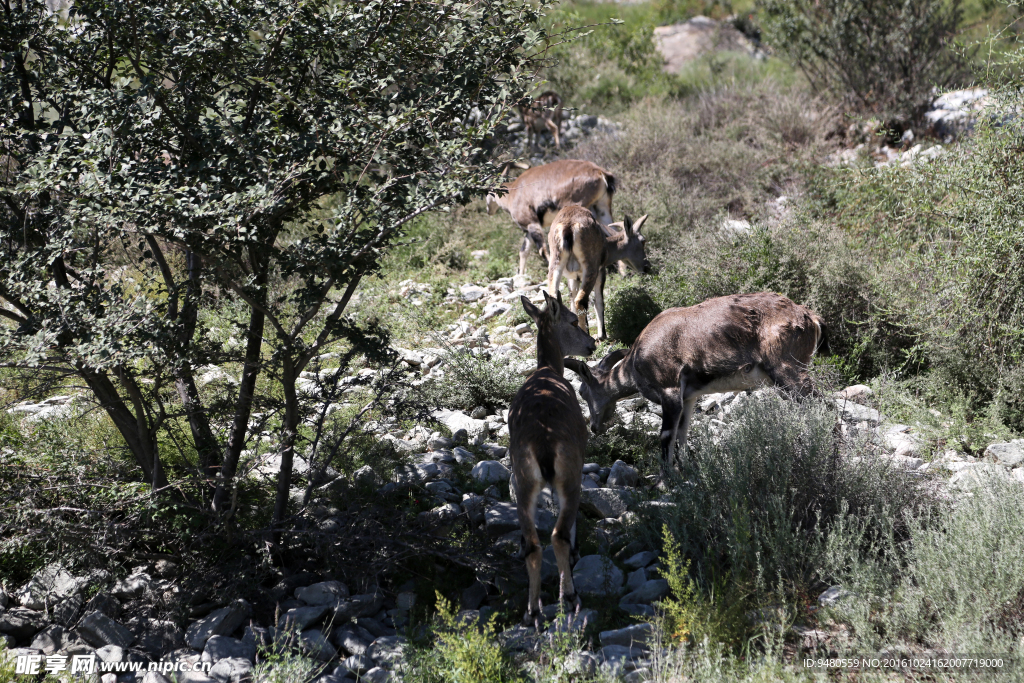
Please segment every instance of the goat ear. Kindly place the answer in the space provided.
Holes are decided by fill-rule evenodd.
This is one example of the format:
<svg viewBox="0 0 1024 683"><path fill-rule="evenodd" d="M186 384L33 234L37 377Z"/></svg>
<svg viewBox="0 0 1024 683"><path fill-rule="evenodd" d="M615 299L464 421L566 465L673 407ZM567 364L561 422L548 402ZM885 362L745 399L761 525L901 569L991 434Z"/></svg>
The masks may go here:
<svg viewBox="0 0 1024 683"><path fill-rule="evenodd" d="M559 322L561 311L561 303L560 294L559 292L557 298L550 295L547 291L543 291L546 307L546 312L551 320L553 322L557 324Z"/></svg>
<svg viewBox="0 0 1024 683"><path fill-rule="evenodd" d="M623 221L623 231L626 236L631 236L634 229L632 220L628 216L624 216Z"/></svg>
<svg viewBox="0 0 1024 683"><path fill-rule="evenodd" d="M586 363L576 358L566 357L563 362L565 367L568 368L581 377L582 380L588 382L593 382L594 380L593 376L589 367Z"/></svg>
<svg viewBox="0 0 1024 683"><path fill-rule="evenodd" d="M629 349L618 349L608 354L599 362L598 367L601 371L607 372L628 353Z"/></svg>
<svg viewBox="0 0 1024 683"><path fill-rule="evenodd" d="M531 303L525 295L521 295L521 300L524 310L536 323L539 319L542 313L535 305Z"/></svg>
<svg viewBox="0 0 1024 683"><path fill-rule="evenodd" d="M643 225L647 219L649 215L645 214L636 221L633 225L633 231L639 234Z"/></svg>

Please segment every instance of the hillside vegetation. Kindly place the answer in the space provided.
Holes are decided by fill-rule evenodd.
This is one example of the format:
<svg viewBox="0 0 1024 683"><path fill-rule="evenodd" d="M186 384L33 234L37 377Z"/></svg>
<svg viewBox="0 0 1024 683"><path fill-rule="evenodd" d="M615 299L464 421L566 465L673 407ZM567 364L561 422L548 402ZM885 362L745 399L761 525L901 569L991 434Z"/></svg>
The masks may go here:
<svg viewBox="0 0 1024 683"><path fill-rule="evenodd" d="M528 2L263 1L119 4L77 0L56 13L43 1L0 9L0 317L0 683L34 678L16 669L17 656L97 655L102 661L207 664L204 673L119 674L117 681L354 683L862 680L1020 680L1024 643L1024 132L1019 7L987 0ZM510 473L508 406L535 364L536 331L520 300L540 303L548 266L534 253L517 276L522 230L484 201L516 160L536 165L562 159L590 160L615 175L614 219L643 216L649 273L609 274L605 292L608 332L590 362L629 345L659 312L741 292L777 292L822 316L831 348L808 368L815 391L799 401L780 387L702 397L678 470L659 481L661 407L638 396L620 400L606 430L589 436L577 525L579 613L559 609L553 551L545 550L542 629L521 625L528 589ZM546 134L529 150L516 105L551 88L567 108L560 150ZM655 29L694 20L718 42L667 73ZM548 542L559 502L548 493L538 503L541 537ZM68 680L42 666L34 680Z"/></svg>

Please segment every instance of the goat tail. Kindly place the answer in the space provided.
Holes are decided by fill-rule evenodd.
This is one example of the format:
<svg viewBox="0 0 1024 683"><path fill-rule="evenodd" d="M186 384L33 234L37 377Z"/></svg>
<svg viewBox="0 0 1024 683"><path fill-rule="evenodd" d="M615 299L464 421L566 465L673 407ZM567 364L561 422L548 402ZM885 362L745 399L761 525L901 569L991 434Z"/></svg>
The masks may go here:
<svg viewBox="0 0 1024 683"><path fill-rule="evenodd" d="M819 331L816 347L816 353L824 355L831 355L831 351L829 343L826 325L824 321L818 316L814 316L813 319L817 326Z"/></svg>
<svg viewBox="0 0 1024 683"><path fill-rule="evenodd" d="M564 254L571 254L574 246L574 237L572 227L570 224L566 223L561 226L561 249Z"/></svg>
<svg viewBox="0 0 1024 683"><path fill-rule="evenodd" d="M608 172L604 172L604 176L606 184L607 193L609 197L613 196L617 189L617 181L614 175Z"/></svg>

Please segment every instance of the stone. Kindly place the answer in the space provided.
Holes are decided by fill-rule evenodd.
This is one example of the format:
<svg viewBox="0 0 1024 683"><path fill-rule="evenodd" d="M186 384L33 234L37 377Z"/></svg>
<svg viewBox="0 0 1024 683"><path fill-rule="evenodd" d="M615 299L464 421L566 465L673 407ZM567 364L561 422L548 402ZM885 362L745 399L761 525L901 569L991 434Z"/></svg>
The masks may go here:
<svg viewBox="0 0 1024 683"><path fill-rule="evenodd" d="M158 658L164 653L178 649L184 644L185 631L171 621L163 621L152 619L146 619L141 622L141 630L137 629L137 638L136 647L154 658Z"/></svg>
<svg viewBox="0 0 1024 683"><path fill-rule="evenodd" d="M331 637L333 644L339 649L351 655L363 655L376 637L363 628L352 624L347 624L334 630Z"/></svg>
<svg viewBox="0 0 1024 683"><path fill-rule="evenodd" d="M249 660L241 658L226 658L219 661L209 670L208 675L211 678L222 683L238 683L249 680L253 665Z"/></svg>
<svg viewBox="0 0 1024 683"><path fill-rule="evenodd" d="M475 494L468 493L463 495L462 508L466 513L472 525L476 526L484 522L485 516L484 510L487 500L482 496Z"/></svg>
<svg viewBox="0 0 1024 683"><path fill-rule="evenodd" d="M351 672L357 676L361 676L375 667L373 660L367 656L359 655L352 655L345 659L342 664L347 671Z"/></svg>
<svg viewBox="0 0 1024 683"><path fill-rule="evenodd" d="M126 648L134 642L135 636L129 629L100 612L92 612L83 617L76 628L83 640L94 647L100 647L111 644Z"/></svg>
<svg viewBox="0 0 1024 683"><path fill-rule="evenodd" d="M465 284L460 287L460 291L462 299L467 302L477 301L487 295L487 290L482 287L470 284Z"/></svg>
<svg viewBox="0 0 1024 683"><path fill-rule="evenodd" d="M841 585L836 585L825 590L818 598L818 603L820 607L836 607L840 602L849 597L853 597L855 594L845 589Z"/></svg>
<svg viewBox="0 0 1024 683"><path fill-rule="evenodd" d="M373 641L367 651L367 655L376 662L382 662L390 664L398 662L401 658L407 642L405 637L396 635L380 637Z"/></svg>
<svg viewBox="0 0 1024 683"><path fill-rule="evenodd" d="M349 597L349 591L346 585L339 581L325 581L305 587L296 588L294 594L296 598L311 606L326 605L332 605L342 599Z"/></svg>
<svg viewBox="0 0 1024 683"><path fill-rule="evenodd" d="M318 621L331 610L331 606L327 605L312 605L314 606L297 607L287 611L279 617L278 624L278 628L294 632L300 632Z"/></svg>
<svg viewBox="0 0 1024 683"><path fill-rule="evenodd" d="M116 673L105 673L100 676L100 683L117 683L118 679Z"/></svg>
<svg viewBox="0 0 1024 683"><path fill-rule="evenodd" d="M1011 479L1009 472L1005 466L986 463L960 463L964 465L958 469L949 480L949 486L966 490L987 486L993 481L1004 479Z"/></svg>
<svg viewBox="0 0 1024 683"><path fill-rule="evenodd" d="M508 450L506 447L491 443L484 443L480 448L493 460L499 460L507 454Z"/></svg>
<svg viewBox="0 0 1024 683"><path fill-rule="evenodd" d="M865 399L869 398L873 395L873 391L868 386L861 384L850 386L836 393L838 398L860 402Z"/></svg>
<svg viewBox="0 0 1024 683"><path fill-rule="evenodd" d="M456 446L452 452L456 462L459 464L472 464L477 461L477 457L470 451L460 446Z"/></svg>
<svg viewBox="0 0 1024 683"><path fill-rule="evenodd" d="M438 464L431 462L426 463L410 464L396 466L394 470L393 481L402 484L416 484L426 482L440 477L441 469Z"/></svg>
<svg viewBox="0 0 1024 683"><path fill-rule="evenodd" d="M653 563L658 558L658 553L651 551L641 551L631 556L622 563L627 567L634 569L646 567Z"/></svg>
<svg viewBox="0 0 1024 683"><path fill-rule="evenodd" d="M577 592L587 596L605 596L616 595L620 593L624 578L621 570L616 567L607 557L600 555L590 555L581 558L576 564L573 570L573 582Z"/></svg>
<svg viewBox="0 0 1024 683"><path fill-rule="evenodd" d="M654 637L655 633L653 624L636 624L615 630L604 631L599 634L600 641L603 646L618 645L629 647L639 647L643 649L648 649L648 644Z"/></svg>
<svg viewBox="0 0 1024 683"><path fill-rule="evenodd" d="M461 604L464 610L478 610L487 598L487 587L479 581L475 581L471 586L463 590L461 594Z"/></svg>
<svg viewBox="0 0 1024 683"><path fill-rule="evenodd" d="M355 484L362 486L376 486L382 483L379 477L372 467L366 465L359 468L353 473L352 478Z"/></svg>
<svg viewBox="0 0 1024 683"><path fill-rule="evenodd" d="M63 640L64 628L59 625L51 625L36 634L30 645L31 648L40 650L45 655L51 655L61 648Z"/></svg>
<svg viewBox="0 0 1024 683"><path fill-rule="evenodd" d="M452 432L455 443L459 443L459 439L454 436L460 430L465 430L468 442L476 442L487 435L489 428L488 421L473 418L460 411L439 410L433 413L434 417Z"/></svg>
<svg viewBox="0 0 1024 683"><path fill-rule="evenodd" d="M621 667L630 663L635 659L639 659L643 657L645 653L645 649L638 647L631 647L620 645L609 645L601 648L598 652L598 656L602 662L611 667L616 668Z"/></svg>
<svg viewBox="0 0 1024 683"><path fill-rule="evenodd" d="M628 501L632 500L627 491L597 488L582 490L580 508L583 512L599 519L618 518L628 510Z"/></svg>
<svg viewBox="0 0 1024 683"><path fill-rule="evenodd" d="M499 302L491 302L485 306L479 320L481 321L485 321L508 312L512 307L510 303L498 301Z"/></svg>
<svg viewBox="0 0 1024 683"><path fill-rule="evenodd" d="M454 442L451 438L438 435L436 436L431 436L427 442L427 447L433 451L446 450L451 450L454 445Z"/></svg>
<svg viewBox="0 0 1024 683"><path fill-rule="evenodd" d="M107 645L96 649L96 656L102 661L108 663L118 663L124 661L125 651L122 647L115 645Z"/></svg>
<svg viewBox="0 0 1024 683"><path fill-rule="evenodd" d="M35 573L29 581L12 595L13 601L28 609L42 610L84 590L88 583L89 579L85 577L77 578L72 575L59 563L53 563Z"/></svg>
<svg viewBox="0 0 1024 683"><path fill-rule="evenodd" d="M845 399L840 399L835 401L840 413L840 417L844 422L856 424L862 422L866 422L871 426L875 426L882 422L883 416L876 410Z"/></svg>
<svg viewBox="0 0 1024 683"><path fill-rule="evenodd" d="M644 582L641 586L625 596L621 599L620 603L629 604L651 604L655 601L667 596L669 592L669 588L667 580L663 579L651 579Z"/></svg>
<svg viewBox="0 0 1024 683"><path fill-rule="evenodd" d="M191 624L187 629L185 635L185 641L193 650L202 650L209 638L215 635L229 635L239 628L251 613L251 606L245 600L236 600L228 606L213 611L201 619Z"/></svg>
<svg viewBox="0 0 1024 683"><path fill-rule="evenodd" d="M334 610L333 623L343 623L353 618L364 617L369 617L378 613L384 603L384 596L380 593L372 593L355 595L338 603Z"/></svg>
<svg viewBox="0 0 1024 683"><path fill-rule="evenodd" d="M310 629L302 632L300 643L303 651L308 655L319 661L329 661L337 656L337 652L335 648L324 635L322 631L317 629Z"/></svg>
<svg viewBox="0 0 1024 683"><path fill-rule="evenodd" d="M201 661L214 663L227 658L242 658L254 663L257 649L255 639L242 640L224 636L216 635L209 638L202 654Z"/></svg>
<svg viewBox="0 0 1024 683"><path fill-rule="evenodd" d="M416 592L401 592L396 597L396 608L402 610L411 610L416 602Z"/></svg>
<svg viewBox="0 0 1024 683"><path fill-rule="evenodd" d="M607 486L627 486L632 487L637 486L640 478L637 470L620 460L616 460L611 469L607 481Z"/></svg>
<svg viewBox="0 0 1024 683"><path fill-rule="evenodd" d="M510 470L499 462L492 460L486 460L478 463L471 469L471 476L476 480L482 483L490 484L509 481L511 476Z"/></svg>
<svg viewBox="0 0 1024 683"><path fill-rule="evenodd" d="M704 16L696 16L684 22L655 28L653 37L656 48L664 59L663 70L669 73L677 73L686 68L689 63L702 55L717 51L728 51L755 56L758 52L756 46L741 32L728 22L719 22Z"/></svg>
<svg viewBox="0 0 1024 683"><path fill-rule="evenodd" d="M152 587L153 581L149 574L143 572L139 572L117 582L110 591L116 597L123 600L141 598Z"/></svg>
<svg viewBox="0 0 1024 683"><path fill-rule="evenodd" d="M584 608L575 613L564 614L558 617L557 610L560 606L556 604L551 606L556 607L555 612L552 616L553 620L551 624L547 629L547 633L551 634L562 633L580 632L586 629L588 625L595 623L599 616L598 610Z"/></svg>
<svg viewBox="0 0 1024 683"><path fill-rule="evenodd" d="M170 683L170 681L162 674L156 671L147 671L142 678L141 683Z"/></svg>
<svg viewBox="0 0 1024 683"><path fill-rule="evenodd" d="M985 458L1013 468L1020 466L1024 461L1024 439L1017 439L1009 442L991 444L985 449L984 454Z"/></svg>
<svg viewBox="0 0 1024 683"><path fill-rule="evenodd" d="M378 667L376 667L366 672L360 679L360 683L386 683L390 678L390 673L388 670Z"/></svg>
<svg viewBox="0 0 1024 683"><path fill-rule="evenodd" d="M427 525L448 524L455 521L462 512L462 508L458 505L454 503L448 503L417 514L418 521L422 524Z"/></svg>
<svg viewBox="0 0 1024 683"><path fill-rule="evenodd" d="M644 605L620 603L619 608L631 616L645 619L649 619L655 617L657 613L654 607L650 605Z"/></svg>
<svg viewBox="0 0 1024 683"><path fill-rule="evenodd" d="M511 503L506 503L502 502L493 505L485 510L484 517L487 532L493 537L499 536L509 532L519 529L519 521L516 506Z"/></svg>
<svg viewBox="0 0 1024 683"><path fill-rule="evenodd" d="M631 592L639 589L648 579L645 569L642 567L632 572L627 575L626 586L627 591Z"/></svg>
<svg viewBox="0 0 1024 683"><path fill-rule="evenodd" d="M922 459L903 455L881 455L880 458L897 468L911 471L920 469L924 462Z"/></svg>

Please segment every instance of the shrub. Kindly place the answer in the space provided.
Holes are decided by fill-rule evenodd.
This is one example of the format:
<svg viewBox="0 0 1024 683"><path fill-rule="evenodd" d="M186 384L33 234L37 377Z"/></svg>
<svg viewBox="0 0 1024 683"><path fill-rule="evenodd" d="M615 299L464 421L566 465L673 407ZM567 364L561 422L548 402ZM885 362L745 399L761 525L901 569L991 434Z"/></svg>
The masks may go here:
<svg viewBox="0 0 1024 683"><path fill-rule="evenodd" d="M606 307L606 331L610 338L617 340L626 345L631 345L647 325L662 309L643 286L631 285L619 290L610 298Z"/></svg>
<svg viewBox="0 0 1024 683"><path fill-rule="evenodd" d="M952 44L962 18L962 3L958 0L906 0L902 3L881 0L760 0L767 41L791 59L817 89L834 93L847 107L881 117L887 125L902 130L921 115L933 97L933 88L955 84L963 75L964 63Z"/></svg>
<svg viewBox="0 0 1024 683"><path fill-rule="evenodd" d="M1024 365L1010 369L1001 379L999 392L996 397L996 414L998 418L1007 428L1024 435Z"/></svg>
<svg viewBox="0 0 1024 683"><path fill-rule="evenodd" d="M811 398L800 401L791 400L774 390L763 390L738 399L731 405L730 422L718 428L709 420L695 420L682 473L689 484L677 486L672 495L677 507L666 513L644 512L652 516L640 527L651 545L658 545L664 523L687 557L693 560L694 573L706 591L715 578L729 574L739 586L750 585L763 589L781 579L790 585L807 586L817 580L820 556L814 545L815 534L828 529L844 514L844 507L876 524L879 510L897 519L920 503L923 495L911 480L893 476L882 463L850 458L862 450L857 442L843 441L837 436L835 410L830 402Z"/></svg>
<svg viewBox="0 0 1024 683"><path fill-rule="evenodd" d="M703 591L689 574L690 561L684 558L680 544L673 538L666 525L663 529L662 573L669 585L671 596L661 601L659 606L664 612L664 628L670 639L676 642L703 643L719 643L735 649L744 644L747 634L744 611L747 604L745 597L736 595L736 586L723 577L713 581L709 591Z"/></svg>
<svg viewBox="0 0 1024 683"><path fill-rule="evenodd" d="M487 358L452 348L442 341L447 350L442 359L445 377L427 382L420 389L420 398L423 404L458 410L466 410L481 406L492 409L509 404L521 386L523 379L509 364L507 360Z"/></svg>
<svg viewBox="0 0 1024 683"><path fill-rule="evenodd" d="M411 654L409 664L401 679L413 683L503 683L523 680L497 641L493 620L486 620L478 624L461 620L456 613L452 604L437 592L437 613L432 633L434 637L433 647L419 649Z"/></svg>

